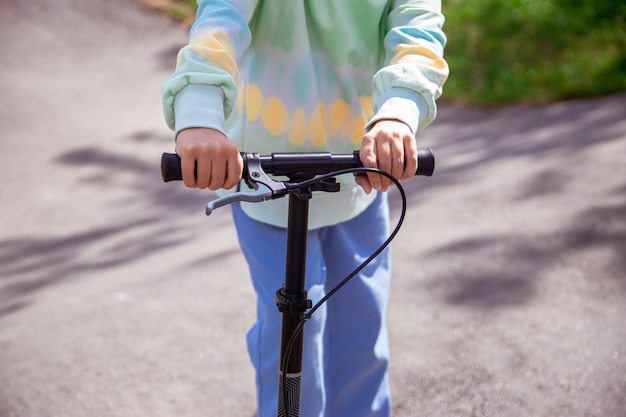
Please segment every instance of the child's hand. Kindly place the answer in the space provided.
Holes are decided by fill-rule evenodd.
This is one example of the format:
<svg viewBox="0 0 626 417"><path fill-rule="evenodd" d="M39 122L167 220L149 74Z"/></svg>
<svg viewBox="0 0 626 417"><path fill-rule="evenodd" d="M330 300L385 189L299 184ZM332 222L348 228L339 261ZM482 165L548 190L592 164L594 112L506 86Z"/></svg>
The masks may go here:
<svg viewBox="0 0 626 417"><path fill-rule="evenodd" d="M398 180L405 180L414 176L417 169L417 148L414 134L406 124L397 120L379 120L363 138L360 151L360 160L366 168L377 168L390 174ZM373 189L385 192L393 184L390 179L378 174L368 173L368 176L356 176L356 182L369 194Z"/></svg>
<svg viewBox="0 0 626 417"><path fill-rule="evenodd" d="M234 187L242 178L243 161L237 145L217 130L204 128L189 128L179 132L176 139L176 153L181 157L181 169L184 184L188 187L195 188L207 188L214 190L222 188L227 189Z"/></svg>

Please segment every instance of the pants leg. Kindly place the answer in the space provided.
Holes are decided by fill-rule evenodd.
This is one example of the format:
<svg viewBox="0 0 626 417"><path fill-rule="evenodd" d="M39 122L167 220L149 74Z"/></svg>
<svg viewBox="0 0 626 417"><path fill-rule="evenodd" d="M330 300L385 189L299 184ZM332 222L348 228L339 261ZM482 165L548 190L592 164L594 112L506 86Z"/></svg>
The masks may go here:
<svg viewBox="0 0 626 417"><path fill-rule="evenodd" d="M251 361L256 371L257 401L258 417L276 417L279 380L280 341L282 326L282 316L275 303L275 291L283 287L285 270L286 240L286 230L254 221L244 214L239 205L233 205L232 209L241 247L248 264L253 285L257 294L257 321L247 334L248 349ZM325 395L323 373L323 337L326 318L326 307L317 311L304 327L304 338L301 417L324 417ZM306 283L309 299L318 300L324 296L325 269L318 242L313 231L308 233Z"/></svg>
<svg viewBox="0 0 626 417"><path fill-rule="evenodd" d="M388 417L390 413L390 396L386 373L389 352L385 318L390 278L389 253L387 249L313 315L304 328L304 343L301 417ZM257 396L259 417L275 417L277 408L278 376L282 317L275 304L274 297L276 290L282 287L284 280L286 241L285 230L257 222L249 218L235 204L233 213L243 253L249 265L252 281L258 295L257 310L257 321L247 336L249 354L257 375ZM381 194L361 216L342 224L308 232L306 279L308 296L315 303L376 250L388 235L389 213L385 194Z"/></svg>
<svg viewBox="0 0 626 417"><path fill-rule="evenodd" d="M385 318L390 287L391 255L388 248L327 301L327 321L325 329L324 347L326 363L325 375L327 399L327 417L388 417L391 413L391 397L387 374L389 347ZM380 195L365 213L350 221L321 231L321 244L327 271L326 287L328 292L380 247L389 236L389 213L386 193Z"/></svg>

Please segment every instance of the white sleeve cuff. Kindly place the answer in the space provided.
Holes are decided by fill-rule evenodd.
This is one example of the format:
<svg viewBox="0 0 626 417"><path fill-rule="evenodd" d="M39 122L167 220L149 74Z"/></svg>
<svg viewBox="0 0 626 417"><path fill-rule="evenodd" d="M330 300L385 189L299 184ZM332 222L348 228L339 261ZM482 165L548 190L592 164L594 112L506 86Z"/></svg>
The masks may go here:
<svg viewBox="0 0 626 417"><path fill-rule="evenodd" d="M182 130L187 128L198 127L211 128L224 133L224 94L221 88L216 86L193 84L189 84L182 89L176 96L174 102L175 126L175 136Z"/></svg>
<svg viewBox="0 0 626 417"><path fill-rule="evenodd" d="M398 120L408 125L412 132L416 134L422 121L428 116L428 105L422 96L412 90L404 88L394 88L385 92L380 98L378 107L373 117L368 123L365 131L369 131L374 124L381 120L391 119Z"/></svg>

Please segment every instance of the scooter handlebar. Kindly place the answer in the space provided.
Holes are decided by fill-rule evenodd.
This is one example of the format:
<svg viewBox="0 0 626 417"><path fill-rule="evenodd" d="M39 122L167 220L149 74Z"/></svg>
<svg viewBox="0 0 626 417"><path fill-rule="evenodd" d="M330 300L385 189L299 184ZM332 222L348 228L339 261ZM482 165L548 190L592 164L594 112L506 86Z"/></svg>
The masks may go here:
<svg viewBox="0 0 626 417"><path fill-rule="evenodd" d="M241 152L244 163L244 179L247 172L247 161L253 158L260 158L261 168L269 175L288 175L303 172L319 175L346 169L363 167L359 157L359 150L351 154L333 154L325 152L295 153L274 153L268 156L260 156L256 154ZM161 161L161 171L163 182L182 180L181 163L180 157L176 154L168 153L163 153ZM418 154L418 166L415 175L426 176L431 176L435 168L434 152L430 149L419 149Z"/></svg>

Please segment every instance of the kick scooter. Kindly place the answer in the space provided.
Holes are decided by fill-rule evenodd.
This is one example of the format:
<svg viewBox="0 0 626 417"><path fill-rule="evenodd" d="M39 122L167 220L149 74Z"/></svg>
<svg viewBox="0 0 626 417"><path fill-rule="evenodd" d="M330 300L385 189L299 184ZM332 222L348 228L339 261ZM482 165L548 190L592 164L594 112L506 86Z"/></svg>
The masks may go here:
<svg viewBox="0 0 626 417"><path fill-rule="evenodd" d="M282 327L279 377L280 376L277 417L299 417L300 413L303 337L303 325L315 310L384 249L398 231L405 209L405 196L399 183L388 174L375 169L363 168L357 150L353 154L307 153L275 153L268 156L261 156L255 153L242 153L244 164L242 176L251 192L239 191L209 202L206 207L206 214L210 215L217 208L237 202L260 202L283 197L289 194L285 279L283 287L276 292L276 301L278 309L282 315ZM305 286L305 274L309 204L314 192L340 192L340 184L335 181L336 176L349 173L361 174L375 172L388 177L399 187L403 200L403 214L394 232L383 246L314 307L308 298ZM163 153L161 161L162 178L165 182L182 180L180 158L175 154ZM418 150L418 168L415 175L432 176L435 164L432 149ZM288 181L276 181L271 176L287 176Z"/></svg>

